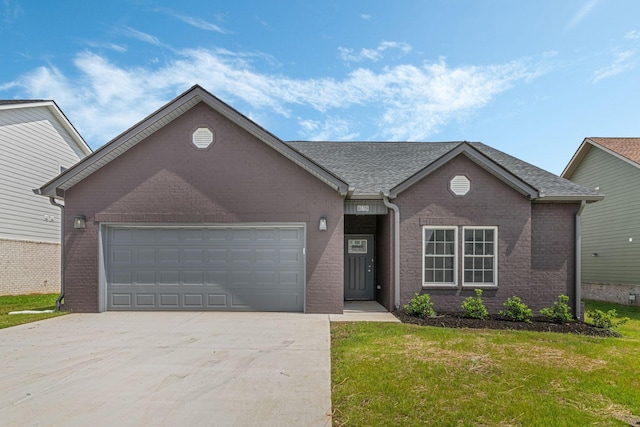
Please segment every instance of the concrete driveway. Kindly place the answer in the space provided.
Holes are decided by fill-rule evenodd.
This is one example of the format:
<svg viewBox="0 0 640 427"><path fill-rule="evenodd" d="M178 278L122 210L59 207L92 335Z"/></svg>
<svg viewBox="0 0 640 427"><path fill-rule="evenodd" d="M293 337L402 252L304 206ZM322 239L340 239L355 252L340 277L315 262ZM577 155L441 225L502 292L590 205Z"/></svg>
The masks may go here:
<svg viewBox="0 0 640 427"><path fill-rule="evenodd" d="M129 313L108 312L100 314L75 314L0 330L0 423L4 426L251 426L273 425L318 426L330 425L330 382L329 323L327 315L276 313L189 313L185 312Z"/></svg>

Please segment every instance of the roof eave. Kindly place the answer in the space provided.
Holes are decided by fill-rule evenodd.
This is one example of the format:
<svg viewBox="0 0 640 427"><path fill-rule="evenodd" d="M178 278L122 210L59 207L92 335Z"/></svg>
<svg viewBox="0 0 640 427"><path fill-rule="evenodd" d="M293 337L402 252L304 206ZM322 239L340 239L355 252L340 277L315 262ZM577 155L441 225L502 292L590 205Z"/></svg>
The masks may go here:
<svg viewBox="0 0 640 427"><path fill-rule="evenodd" d="M603 200L606 196L602 194L597 195L544 195L533 200L539 203L551 202L555 203L560 202L575 202L584 201L588 203L591 203Z"/></svg>

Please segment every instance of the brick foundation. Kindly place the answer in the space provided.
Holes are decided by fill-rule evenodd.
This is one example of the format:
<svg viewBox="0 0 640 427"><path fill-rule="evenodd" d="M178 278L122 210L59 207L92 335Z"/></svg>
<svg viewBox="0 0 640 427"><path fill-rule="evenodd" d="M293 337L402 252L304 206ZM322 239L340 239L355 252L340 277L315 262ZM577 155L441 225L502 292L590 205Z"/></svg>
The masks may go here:
<svg viewBox="0 0 640 427"><path fill-rule="evenodd" d="M606 283L598 283L582 282L582 298L587 299L610 302L619 304L640 306L640 284ZM630 305L629 296L630 294L635 295L635 300Z"/></svg>
<svg viewBox="0 0 640 427"><path fill-rule="evenodd" d="M60 245L54 243L32 242L0 239L0 295L13 295L33 293L55 293L60 291Z"/></svg>

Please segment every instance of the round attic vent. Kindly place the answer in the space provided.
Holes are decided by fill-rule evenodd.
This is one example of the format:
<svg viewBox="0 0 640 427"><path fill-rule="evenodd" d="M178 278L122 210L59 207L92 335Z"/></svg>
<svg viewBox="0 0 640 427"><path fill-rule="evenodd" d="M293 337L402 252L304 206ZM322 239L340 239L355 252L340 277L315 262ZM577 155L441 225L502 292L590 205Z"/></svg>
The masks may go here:
<svg viewBox="0 0 640 427"><path fill-rule="evenodd" d="M192 142L197 148L201 149L205 149L209 147L213 143L214 139L214 135L212 131L207 128L202 127L197 129L193 133L192 138Z"/></svg>
<svg viewBox="0 0 640 427"><path fill-rule="evenodd" d="M455 195L459 196L463 196L467 194L470 190L470 180L466 176L462 175L457 175L451 179L450 184L450 189Z"/></svg>

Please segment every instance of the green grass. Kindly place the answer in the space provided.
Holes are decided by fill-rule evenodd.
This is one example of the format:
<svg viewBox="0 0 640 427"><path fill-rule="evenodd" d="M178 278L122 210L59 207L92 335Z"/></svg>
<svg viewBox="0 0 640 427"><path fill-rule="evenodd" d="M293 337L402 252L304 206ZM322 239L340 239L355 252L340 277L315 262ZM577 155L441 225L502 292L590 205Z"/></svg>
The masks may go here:
<svg viewBox="0 0 640 427"><path fill-rule="evenodd" d="M60 312L37 314L19 314L9 315L8 312L27 310L44 310L55 309L55 302L58 294L30 294L28 295L0 296L0 329L41 320L66 314L65 312Z"/></svg>
<svg viewBox="0 0 640 427"><path fill-rule="evenodd" d="M625 426L640 421L640 377L637 370L640 345L640 308L587 301L587 309L616 309L621 317L629 317L631 321L617 329L623 338L597 338L567 334L509 331L450 329L398 324L368 323L332 323L332 396L334 412L334 425L363 426L558 426L596 425L601 426Z"/></svg>

